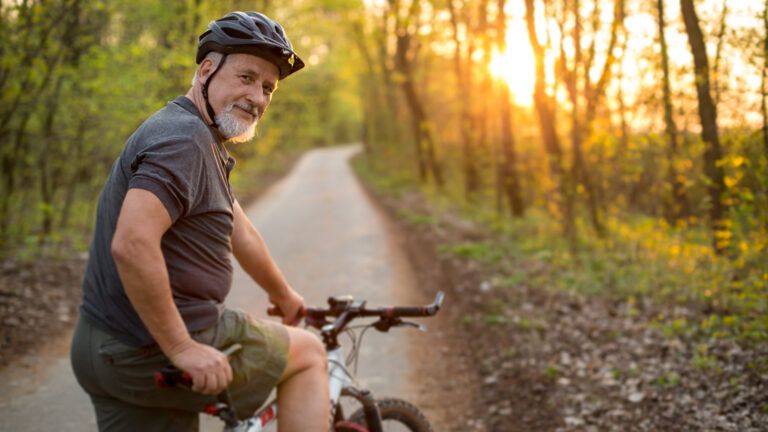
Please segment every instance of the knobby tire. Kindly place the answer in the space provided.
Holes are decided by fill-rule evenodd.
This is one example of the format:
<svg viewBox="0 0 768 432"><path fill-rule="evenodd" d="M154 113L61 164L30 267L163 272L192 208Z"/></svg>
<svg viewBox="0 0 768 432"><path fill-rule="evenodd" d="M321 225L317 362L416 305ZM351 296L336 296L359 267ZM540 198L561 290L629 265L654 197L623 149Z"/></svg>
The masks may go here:
<svg viewBox="0 0 768 432"><path fill-rule="evenodd" d="M396 422L407 428L410 432L433 432L431 425L423 413L414 405L403 400L392 398L385 398L376 401L381 414L384 432L387 432L387 424L392 424ZM362 425L366 425L365 416L362 409L358 409L350 418L350 422Z"/></svg>

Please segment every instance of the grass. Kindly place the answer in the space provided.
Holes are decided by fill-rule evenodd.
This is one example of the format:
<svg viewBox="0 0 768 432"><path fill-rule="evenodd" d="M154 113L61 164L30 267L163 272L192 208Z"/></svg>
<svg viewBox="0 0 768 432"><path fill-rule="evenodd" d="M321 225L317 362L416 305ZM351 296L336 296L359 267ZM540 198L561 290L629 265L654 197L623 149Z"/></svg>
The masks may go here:
<svg viewBox="0 0 768 432"><path fill-rule="evenodd" d="M398 212L399 216L406 220L409 223L413 225L434 225L438 223L438 219L433 215L417 213L404 209Z"/></svg>
<svg viewBox="0 0 768 432"><path fill-rule="evenodd" d="M674 387L679 385L681 381L681 377L676 372L672 371L673 372L667 372L661 375L656 379L655 383L660 387L669 388Z"/></svg>
<svg viewBox="0 0 768 432"><path fill-rule="evenodd" d="M438 246L438 252L446 254L450 254L465 258L472 259L487 264L492 264L496 262L501 258L503 254L496 246L491 243L483 242L465 242L467 243L447 244Z"/></svg>
<svg viewBox="0 0 768 432"><path fill-rule="evenodd" d="M544 371L544 375L549 379L554 381L554 380L558 378L561 372L559 368L556 366L551 364L546 367Z"/></svg>

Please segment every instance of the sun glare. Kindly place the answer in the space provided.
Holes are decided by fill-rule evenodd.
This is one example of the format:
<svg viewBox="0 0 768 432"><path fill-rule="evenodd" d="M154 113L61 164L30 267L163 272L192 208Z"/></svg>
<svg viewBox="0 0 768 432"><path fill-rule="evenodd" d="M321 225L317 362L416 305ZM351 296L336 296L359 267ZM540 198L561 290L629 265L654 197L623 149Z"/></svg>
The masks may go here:
<svg viewBox="0 0 768 432"><path fill-rule="evenodd" d="M505 52L495 51L492 55L489 67L491 74L498 79L503 79L509 88L516 104L528 106L532 104L535 81L535 67L533 53L527 38L526 28L518 21L511 21L507 34L507 46Z"/></svg>

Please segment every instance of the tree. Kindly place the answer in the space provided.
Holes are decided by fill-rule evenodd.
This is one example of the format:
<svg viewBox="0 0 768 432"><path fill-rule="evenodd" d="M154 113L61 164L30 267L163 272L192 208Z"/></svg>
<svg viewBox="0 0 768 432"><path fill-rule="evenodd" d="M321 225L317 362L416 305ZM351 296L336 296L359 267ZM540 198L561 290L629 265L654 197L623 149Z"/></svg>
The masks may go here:
<svg viewBox="0 0 768 432"><path fill-rule="evenodd" d="M705 145L704 156L704 169L707 180L707 188L710 202L709 215L710 225L713 232L713 248L718 253L723 253L728 243L719 240L719 232L725 229L724 223L726 208L723 202L723 194L725 190L723 167L719 164L722 154L717 127L717 111L710 90L709 64L704 39L694 5L692 0L681 0L681 11L691 51L693 55L698 109L702 130L701 135Z"/></svg>
<svg viewBox="0 0 768 432"><path fill-rule="evenodd" d="M450 13L453 41L455 45L453 62L456 79L461 94L466 95L461 106L459 126L462 139L462 150L464 178L465 199L471 202L479 187L479 174L477 170L475 153L473 144L477 143L473 132L477 130L477 122L472 108L476 98L472 98L473 74L474 65L471 57L475 41L471 36L467 38L466 50L460 37L458 12L453 0L447 0L448 8Z"/></svg>
<svg viewBox="0 0 768 432"><path fill-rule="evenodd" d="M593 170L587 167L583 147L584 141L591 136L598 109L612 75L612 68L615 58L613 53L618 37L618 31L624 20L624 0L614 0L614 15L610 28L609 42L599 77L596 82L592 82L589 75L596 59L596 42L600 24L600 12L599 1L595 1L592 13L592 37L585 54L582 49L582 29L580 0L575 0L571 5L571 13L573 17L573 29L571 37L574 45L573 65L569 69L564 44L564 36L560 38L560 55L558 61L558 68L571 102L571 131L572 155L571 176L584 187L591 224L596 233L601 236L604 234L601 207L597 183L594 178ZM562 20L559 25L563 34L565 17L568 13L566 1Z"/></svg>
<svg viewBox="0 0 768 432"><path fill-rule="evenodd" d="M418 47L415 40L417 36L419 17L421 11L420 0L412 0L408 8L401 8L400 0L389 0L390 12L394 15L395 25L396 48L394 56L395 69L398 74L398 80L411 114L411 121L420 177L423 181L427 181L431 178L440 189L443 185L443 175L441 166L437 159L436 148L430 121L428 117L421 98L417 91L414 79L415 71L414 65L417 57ZM400 9L406 10L404 14Z"/></svg>
<svg viewBox="0 0 768 432"><path fill-rule="evenodd" d="M768 159L768 105L766 101L768 98L768 0L767 0L764 7L762 16L764 33L763 38L763 64L761 70L761 104L763 141L765 156Z"/></svg>
<svg viewBox="0 0 768 432"><path fill-rule="evenodd" d="M683 214L687 212L687 198L684 191L684 186L680 180L676 167L676 161L678 153L678 131L674 120L670 82L669 59L666 37L666 31L664 5L664 0L657 0L657 19L661 52L662 83L665 131L668 142L667 165L667 178L671 193L667 200L665 208L666 217L669 222L674 222L681 218Z"/></svg>
<svg viewBox="0 0 768 432"><path fill-rule="evenodd" d="M504 80L499 85L499 92L500 106L499 113L501 120L501 127L499 171L499 185L507 199L512 214L517 217L523 216L525 210L519 177L518 158L512 129L512 106L510 100L511 96L509 87ZM505 0L498 0L497 33L497 45L500 52L506 52L506 15L504 11Z"/></svg>
<svg viewBox="0 0 768 432"><path fill-rule="evenodd" d="M563 232L572 250L577 249L577 242L573 209L573 199L563 165L563 154L558 134L556 128L556 114L554 97L546 93L545 48L540 42L537 35L536 29L534 0L525 0L526 10L526 23L529 40L534 53L536 74L535 72L534 104L539 122L539 126L545 150L548 156L549 170L559 194L558 201Z"/></svg>

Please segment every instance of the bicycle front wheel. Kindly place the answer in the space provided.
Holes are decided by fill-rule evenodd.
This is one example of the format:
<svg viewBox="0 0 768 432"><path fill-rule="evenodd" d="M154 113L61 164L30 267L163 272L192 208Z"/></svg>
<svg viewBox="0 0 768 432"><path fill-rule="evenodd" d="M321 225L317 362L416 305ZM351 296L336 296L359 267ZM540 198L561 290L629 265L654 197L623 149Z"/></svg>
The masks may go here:
<svg viewBox="0 0 768 432"><path fill-rule="evenodd" d="M382 420L382 430L385 432L403 432L407 431L416 432L432 432L433 430L429 422L422 412L414 405L403 400L392 398L386 398L375 401L380 411ZM365 416L362 409L358 409L350 418L350 421L362 425L366 425Z"/></svg>

